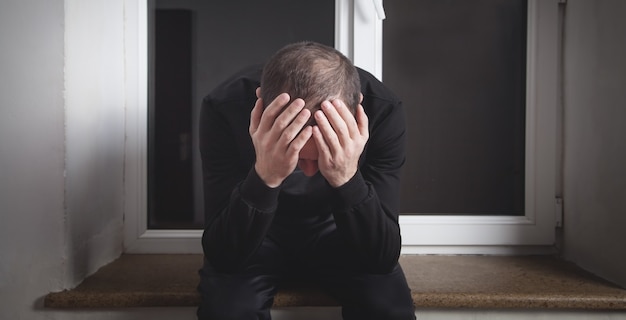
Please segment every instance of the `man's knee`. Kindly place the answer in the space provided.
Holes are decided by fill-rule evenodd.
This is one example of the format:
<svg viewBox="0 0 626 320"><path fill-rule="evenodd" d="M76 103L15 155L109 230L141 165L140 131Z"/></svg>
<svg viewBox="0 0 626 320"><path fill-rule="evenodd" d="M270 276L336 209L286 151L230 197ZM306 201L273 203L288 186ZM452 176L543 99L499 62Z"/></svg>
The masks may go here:
<svg viewBox="0 0 626 320"><path fill-rule="evenodd" d="M260 299L245 299L234 297L229 301L222 299L204 299L196 312L199 320L209 320L222 319L226 320L265 319L270 319L269 307Z"/></svg>
<svg viewBox="0 0 626 320"><path fill-rule="evenodd" d="M361 302L354 305L344 306L344 319L375 319L398 320L411 320L415 319L415 311L412 299L410 297L410 293L400 294L386 295L382 292L376 295L361 296Z"/></svg>
<svg viewBox="0 0 626 320"><path fill-rule="evenodd" d="M384 275L367 275L357 276L346 283L346 287L352 287L347 292L347 301L355 301L349 306L344 306L344 313L345 319L371 319L408 320L415 319L415 311L410 290L401 268L398 264L391 273Z"/></svg>
<svg viewBox="0 0 626 320"><path fill-rule="evenodd" d="M415 320L415 310L411 299L407 299L406 296L397 297L393 299L380 295L376 297L370 297L361 302L354 305L344 305L343 310L344 319L349 320L379 319L394 320Z"/></svg>
<svg viewBox="0 0 626 320"><path fill-rule="evenodd" d="M220 274L207 272L205 268L201 273L201 281L198 289L201 295L201 303L197 311L198 319L202 320L229 319L270 319L269 314L275 292L275 279L269 276L259 275L253 276Z"/></svg>
<svg viewBox="0 0 626 320"><path fill-rule="evenodd" d="M356 306L357 311L353 312L358 316L350 317L346 317L346 319L375 319L398 320L415 320L415 311L413 303L405 300L395 301L391 301L388 299L375 299L368 305Z"/></svg>

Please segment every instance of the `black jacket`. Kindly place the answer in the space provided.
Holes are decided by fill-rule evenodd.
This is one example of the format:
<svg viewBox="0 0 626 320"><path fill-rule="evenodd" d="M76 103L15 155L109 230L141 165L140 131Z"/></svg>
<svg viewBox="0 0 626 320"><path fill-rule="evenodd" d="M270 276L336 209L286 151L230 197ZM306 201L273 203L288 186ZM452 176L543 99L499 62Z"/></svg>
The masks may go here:
<svg viewBox="0 0 626 320"><path fill-rule="evenodd" d="M405 120L401 102L371 74L359 69L363 98L362 104L369 120L370 138L360 159L358 172L348 183L336 189L331 187L320 174L308 179L296 169L280 187L273 189L266 186L254 171L255 152L249 133L250 114L256 100L255 89L259 87L261 67L251 67L240 72L215 88L203 101L200 121L200 145L203 167L205 210L205 227L202 243L205 256L216 270L235 271L242 268L266 236L277 242L298 243L298 238L305 234L308 226L333 218L337 229L353 252L361 259L360 263L373 272L386 273L397 264L401 245L398 214L400 169L405 160Z"/></svg>

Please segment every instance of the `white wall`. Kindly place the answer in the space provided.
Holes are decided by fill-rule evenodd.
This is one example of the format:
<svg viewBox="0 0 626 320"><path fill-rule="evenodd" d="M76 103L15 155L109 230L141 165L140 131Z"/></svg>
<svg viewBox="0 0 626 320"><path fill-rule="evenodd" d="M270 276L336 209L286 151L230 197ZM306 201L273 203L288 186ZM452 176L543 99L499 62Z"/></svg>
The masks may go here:
<svg viewBox="0 0 626 320"><path fill-rule="evenodd" d="M27 319L40 298L49 291L61 288L64 282L65 259L64 242L64 160L65 154L64 135L63 60L64 9L62 0L40 0L34 1L11 0L0 3L0 93L0 319Z"/></svg>
<svg viewBox="0 0 626 320"><path fill-rule="evenodd" d="M565 122L564 200L565 206L564 229L564 245L566 258L593 272L626 287L626 171L626 0L569 0L567 4L565 38Z"/></svg>
<svg viewBox="0 0 626 320"><path fill-rule="evenodd" d="M87 275L120 255L122 246L124 119L123 1L10 0L0 3L0 200L2 218L0 225L0 319L26 319L49 318L41 309L43 297L49 292L75 286Z"/></svg>
<svg viewBox="0 0 626 320"><path fill-rule="evenodd" d="M67 174L66 179L66 248L68 252L67 277L70 287L104 264L110 262L121 253L123 240L124 152L125 108L123 4L121 0L98 1L66 0L65 5L65 55L66 157Z"/></svg>

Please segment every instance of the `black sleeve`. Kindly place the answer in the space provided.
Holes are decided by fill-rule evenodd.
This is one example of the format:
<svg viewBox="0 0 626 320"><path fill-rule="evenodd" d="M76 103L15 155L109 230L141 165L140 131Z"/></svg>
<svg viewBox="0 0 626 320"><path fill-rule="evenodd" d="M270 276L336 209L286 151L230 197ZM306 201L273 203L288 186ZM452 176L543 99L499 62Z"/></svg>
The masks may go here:
<svg viewBox="0 0 626 320"><path fill-rule="evenodd" d="M239 79L226 88L220 88L205 98L202 107L200 121L200 148L202 160L205 215L205 227L202 240L204 254L213 267L222 271L233 271L243 266L248 258L253 254L261 243L271 225L276 208L279 190L267 187L258 176L253 168L254 150L248 133L249 115L255 101L254 91L257 85L253 82ZM235 92L235 97L219 95L223 92ZM246 92L243 96L237 92Z"/></svg>
<svg viewBox="0 0 626 320"><path fill-rule="evenodd" d="M372 272L385 273L390 271L397 263L401 247L401 238L398 217L400 178L400 171L405 159L405 119L402 103L396 99L384 99L365 95L363 104L370 121L370 136L357 174L347 183L336 190L334 205L335 218L337 226L349 243L363 258L364 265Z"/></svg>

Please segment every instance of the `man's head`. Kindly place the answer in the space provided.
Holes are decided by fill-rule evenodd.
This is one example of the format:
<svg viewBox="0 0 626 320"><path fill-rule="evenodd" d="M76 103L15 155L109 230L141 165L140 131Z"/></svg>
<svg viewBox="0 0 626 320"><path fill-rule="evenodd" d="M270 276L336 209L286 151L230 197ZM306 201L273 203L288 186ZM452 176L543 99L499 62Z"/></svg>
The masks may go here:
<svg viewBox="0 0 626 320"><path fill-rule="evenodd" d="M273 55L266 64L262 72L260 96L265 108L282 93L288 93L292 102L300 97L305 103L305 108L311 111L311 116L305 126L316 125L313 114L320 109L322 102L327 101L339 100L343 101L353 115L362 98L360 91L360 79L356 69L349 59L335 49L318 43L310 42L300 42L285 46ZM318 172L318 163L319 151L312 136L300 150L299 155L298 166L306 176L312 176Z"/></svg>
<svg viewBox="0 0 626 320"><path fill-rule="evenodd" d="M261 80L261 97L266 107L270 103L280 94L285 92L289 94L292 100L300 97L306 102L306 107L313 112L320 109L320 103L326 100L340 99L349 107L353 114L361 99L359 74L350 60L334 48L313 42L300 42L285 46L273 55L265 65ZM314 124L312 117L308 124Z"/></svg>

